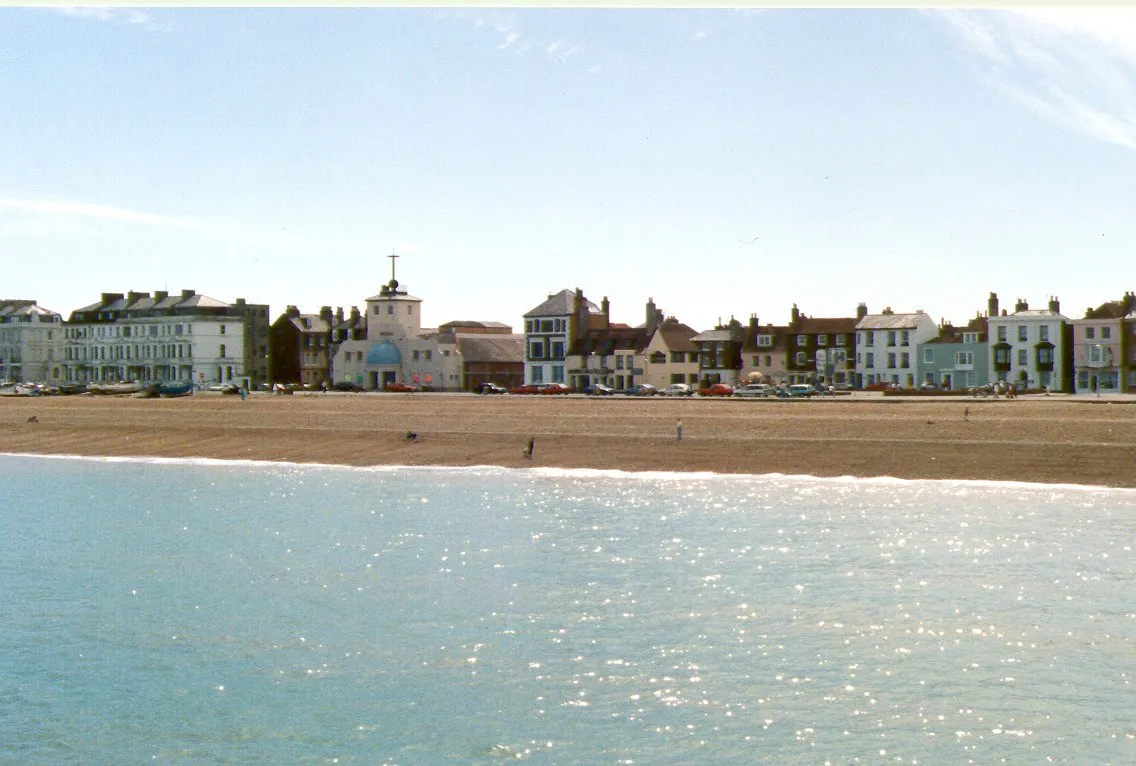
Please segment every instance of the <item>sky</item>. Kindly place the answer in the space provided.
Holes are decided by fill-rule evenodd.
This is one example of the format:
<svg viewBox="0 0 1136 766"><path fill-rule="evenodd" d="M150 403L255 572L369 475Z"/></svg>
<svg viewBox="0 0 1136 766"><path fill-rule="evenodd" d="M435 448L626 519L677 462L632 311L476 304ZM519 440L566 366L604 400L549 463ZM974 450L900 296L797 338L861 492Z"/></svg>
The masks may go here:
<svg viewBox="0 0 1136 766"><path fill-rule="evenodd" d="M1011 309L1019 297L1039 309L1054 295L1070 319L1132 288L1136 218L1136 11L1112 8L1019 10L355 8L190 8L0 7L0 298L32 299L65 316L107 292L192 290L220 300L268 303L273 320L287 308L360 307L390 279L392 252L401 286L423 300L424 327L455 320L501 321L521 332L525 313L562 288L579 288L595 303L608 296L612 321L642 324L647 300L700 331L733 317L786 325L794 303L808 316L853 316L859 303L963 323L984 309L991 290Z"/></svg>

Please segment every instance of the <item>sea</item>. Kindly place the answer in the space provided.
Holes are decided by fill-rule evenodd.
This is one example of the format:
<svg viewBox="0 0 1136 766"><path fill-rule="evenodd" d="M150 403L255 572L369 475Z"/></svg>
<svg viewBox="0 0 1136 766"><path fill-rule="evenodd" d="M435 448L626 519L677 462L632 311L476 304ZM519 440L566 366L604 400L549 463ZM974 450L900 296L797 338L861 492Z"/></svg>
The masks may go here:
<svg viewBox="0 0 1136 766"><path fill-rule="evenodd" d="M1131 764L1136 760L1136 491L1002 483L494 468L355 468L245 462L62 458L2 455L0 464L0 762L18 764L499 764L520 761L543 764Z"/></svg>

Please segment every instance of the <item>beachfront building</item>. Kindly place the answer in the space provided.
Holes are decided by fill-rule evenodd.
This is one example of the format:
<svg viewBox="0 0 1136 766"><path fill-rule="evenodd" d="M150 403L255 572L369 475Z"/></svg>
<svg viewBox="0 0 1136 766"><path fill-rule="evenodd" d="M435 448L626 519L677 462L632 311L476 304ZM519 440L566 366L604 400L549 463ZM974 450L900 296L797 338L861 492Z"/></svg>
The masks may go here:
<svg viewBox="0 0 1136 766"><path fill-rule="evenodd" d="M673 317L668 317L656 308L652 298L647 302L647 321L645 325L649 335L643 350L643 382L660 389L675 383L682 383L697 387L699 380L699 348L693 341L697 331Z"/></svg>
<svg viewBox="0 0 1136 766"><path fill-rule="evenodd" d="M400 257L392 254L391 279L378 293L366 299L363 329L357 329L350 323L333 328L335 346L330 365L333 382L351 382L370 390L381 390L391 383L405 383L427 389L453 391L466 390L470 387L462 337L469 335L489 335L501 336L492 354L483 349L474 351L475 363L490 366L494 372L501 371L499 366L508 362L502 355L514 354L513 364L520 364L519 351L509 352L517 345L515 340L510 344L505 338L512 335L510 326L498 322L454 321L435 328L422 328L421 323L422 299L409 294L395 278L395 259ZM348 337L353 330L357 337Z"/></svg>
<svg viewBox="0 0 1136 766"><path fill-rule="evenodd" d="M742 366L742 351L746 334L741 323L732 317L726 324L719 323L714 329L702 332L690 339L699 347L699 372L700 386L706 386L716 383L722 383L733 386L738 385Z"/></svg>
<svg viewBox="0 0 1136 766"><path fill-rule="evenodd" d="M1060 313L1058 299L1051 297L1046 309L1030 309L1027 302L1019 299L1012 314L998 313L998 300L996 293L990 293L988 358L990 363L990 383L1004 382L1030 389L1042 388L1055 391L1073 392L1072 340L1072 322Z"/></svg>
<svg viewBox="0 0 1136 766"><path fill-rule="evenodd" d="M35 300L0 300L0 382L38 382L61 383L62 368L61 363L63 345L62 316L56 312L40 307Z"/></svg>
<svg viewBox="0 0 1136 766"><path fill-rule="evenodd" d="M789 384L789 376L787 363L789 343L788 336L789 330L788 326L776 326L770 323L764 326L759 325L758 318L755 313L750 319L741 351L742 363L741 381L746 382L762 382L773 385Z"/></svg>
<svg viewBox="0 0 1136 766"><path fill-rule="evenodd" d="M858 313L859 320L855 326L856 334L856 387L864 388L882 385L912 388L916 386L916 348L939 333L935 320L921 310L911 313L896 314L889 306L879 314L868 314L865 305L861 304Z"/></svg>
<svg viewBox="0 0 1136 766"><path fill-rule="evenodd" d="M809 317L800 312L795 303L792 308L790 323L785 334L785 370L788 384L809 383L824 386L832 385L841 389L850 388L855 372L855 348L857 323L861 317Z"/></svg>
<svg viewBox="0 0 1136 766"><path fill-rule="evenodd" d="M1127 291L1122 299L1108 302L1086 311L1084 318L1072 321L1073 362L1075 371L1074 392L1078 394L1093 393L1111 393L1136 391L1136 345L1133 333L1136 329L1136 295Z"/></svg>
<svg viewBox="0 0 1136 766"><path fill-rule="evenodd" d="M102 293L100 301L73 311L63 327L64 342L63 357L64 382L73 383L131 380L146 382L192 383L203 385L219 382L254 385L267 382L269 319L268 305L247 303L242 297L231 304L184 289L179 295L157 290L153 293Z"/></svg>
<svg viewBox="0 0 1136 766"><path fill-rule="evenodd" d="M606 328L610 324L607 314L608 300L604 298L604 310L585 298L580 288L547 295L547 299L524 315L525 354L524 361L525 384L560 383L575 387L568 375L567 357L570 349L590 330ZM591 377L583 368L577 367L581 372L575 374L577 384L584 377Z"/></svg>
<svg viewBox="0 0 1136 766"><path fill-rule="evenodd" d="M590 329L574 342L570 348L566 359L569 387L582 391L594 384L601 384L619 390L625 390L644 382L643 362L645 349L650 338L645 327L632 327L626 324L606 322L606 327Z"/></svg>
<svg viewBox="0 0 1136 766"><path fill-rule="evenodd" d="M272 325L270 332L269 377L270 382L294 383L306 386L318 386L333 379L331 363L340 344L345 341L365 339L366 324L358 308L353 306L348 318L340 306L334 314L330 306L323 306L318 314L302 314L296 306L290 305Z"/></svg>
<svg viewBox="0 0 1136 766"><path fill-rule="evenodd" d="M938 335L917 346L917 378L920 385L947 390L963 391L987 384L989 377L988 342L988 318L979 313L960 329L945 321L940 325Z"/></svg>
<svg viewBox="0 0 1136 766"><path fill-rule="evenodd" d="M491 383L508 389L522 385L524 380L524 356L525 340L524 335L512 332L512 328L504 323L488 322L456 321L439 326L440 331L453 333L457 356L460 363L460 389L472 392L485 383Z"/></svg>

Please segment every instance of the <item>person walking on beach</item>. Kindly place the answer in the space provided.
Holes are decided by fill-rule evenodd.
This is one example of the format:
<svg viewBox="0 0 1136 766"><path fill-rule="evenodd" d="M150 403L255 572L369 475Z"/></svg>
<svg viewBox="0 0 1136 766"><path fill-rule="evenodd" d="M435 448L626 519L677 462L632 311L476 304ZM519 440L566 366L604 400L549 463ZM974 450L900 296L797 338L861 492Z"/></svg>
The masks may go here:
<svg viewBox="0 0 1136 766"><path fill-rule="evenodd" d="M676 425L676 441L681 442L683 434L683 424L681 418L678 418Z"/></svg>
<svg viewBox="0 0 1136 766"><path fill-rule="evenodd" d="M531 460L533 458L533 454L535 442L535 437L529 439L527 446L523 450L523 456L526 458Z"/></svg>

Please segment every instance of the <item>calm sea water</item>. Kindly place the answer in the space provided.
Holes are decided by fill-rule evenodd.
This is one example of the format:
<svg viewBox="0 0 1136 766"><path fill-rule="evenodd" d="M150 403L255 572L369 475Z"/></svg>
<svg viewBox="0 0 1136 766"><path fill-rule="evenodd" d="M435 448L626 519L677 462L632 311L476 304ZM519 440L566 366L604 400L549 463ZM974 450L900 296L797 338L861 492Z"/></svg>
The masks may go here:
<svg viewBox="0 0 1136 766"><path fill-rule="evenodd" d="M497 763L518 760L547 764L828 763L1131 763L1136 761L1136 493L1085 488L953 483L503 470L355 469L297 466L0 457L0 760L11 763Z"/></svg>

